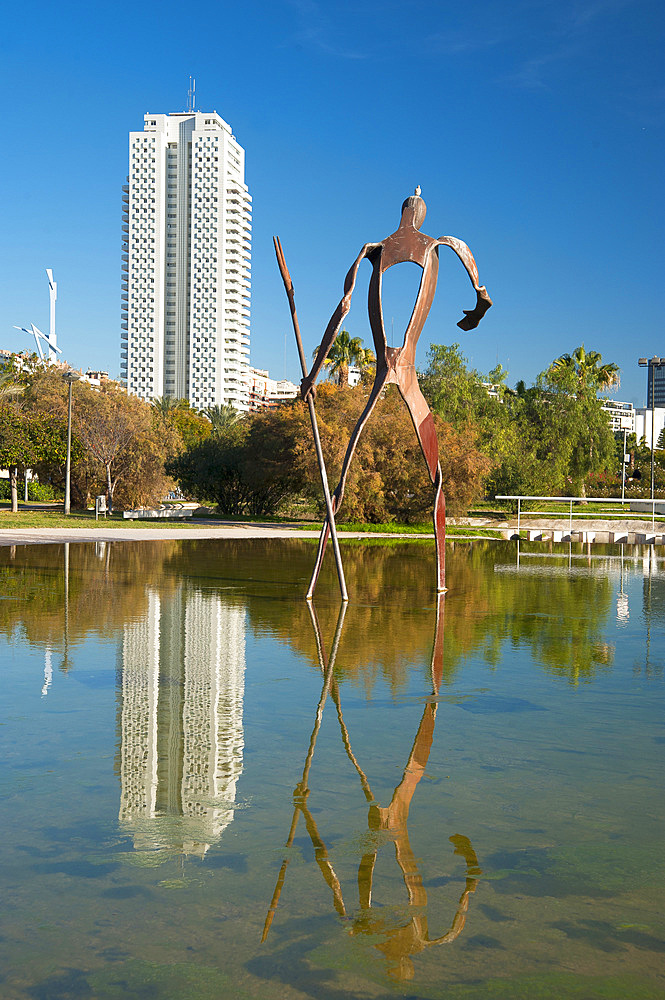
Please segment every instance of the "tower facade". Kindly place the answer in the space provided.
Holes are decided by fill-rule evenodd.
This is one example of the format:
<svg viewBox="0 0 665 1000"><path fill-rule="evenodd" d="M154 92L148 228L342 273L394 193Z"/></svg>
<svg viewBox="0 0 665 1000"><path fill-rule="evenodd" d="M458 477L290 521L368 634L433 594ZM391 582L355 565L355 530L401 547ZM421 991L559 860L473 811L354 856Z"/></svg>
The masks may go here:
<svg viewBox="0 0 665 1000"><path fill-rule="evenodd" d="M661 357L661 364L650 364L647 370L647 408L650 409L655 406L656 408L665 407L665 362Z"/></svg>
<svg viewBox="0 0 665 1000"><path fill-rule="evenodd" d="M123 189L122 320L121 372L130 393L149 400L159 396L186 398L196 410L217 404L230 404L241 410L248 410L247 369L249 350L251 231L251 198L244 180L244 152L226 123L217 113L191 112L144 116L144 131L129 133L129 175Z"/></svg>

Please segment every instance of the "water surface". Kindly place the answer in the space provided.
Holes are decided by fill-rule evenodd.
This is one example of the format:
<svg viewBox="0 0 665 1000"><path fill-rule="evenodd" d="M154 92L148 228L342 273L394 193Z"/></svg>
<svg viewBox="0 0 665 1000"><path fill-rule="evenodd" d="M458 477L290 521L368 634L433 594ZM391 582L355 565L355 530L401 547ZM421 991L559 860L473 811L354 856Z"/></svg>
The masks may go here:
<svg viewBox="0 0 665 1000"><path fill-rule="evenodd" d="M343 544L351 606L341 615L331 566L326 567L312 615L302 597L315 551L309 541L165 541L0 548L0 619L2 840L0 844L0 996L8 1000L240 998L580 998L652 998L663 994L663 668L665 660L665 563L660 549L578 547L485 542L447 546L448 595L435 601L432 546L416 543Z"/></svg>

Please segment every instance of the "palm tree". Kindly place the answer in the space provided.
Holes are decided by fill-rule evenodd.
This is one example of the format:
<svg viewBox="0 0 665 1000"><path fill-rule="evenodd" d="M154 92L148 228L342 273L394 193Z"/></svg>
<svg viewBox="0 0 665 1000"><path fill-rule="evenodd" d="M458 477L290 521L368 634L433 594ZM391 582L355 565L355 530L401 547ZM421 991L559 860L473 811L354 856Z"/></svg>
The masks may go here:
<svg viewBox="0 0 665 1000"><path fill-rule="evenodd" d="M548 371L548 375L553 383L558 383L563 390L575 395L578 401L587 403L591 399L596 402L598 392L620 386L620 368L614 363L602 363L602 355L596 351L587 352L582 344L570 355L566 353L553 362ZM589 468L591 468L595 443L593 434L589 434L588 441ZM581 496L586 497L586 484L582 481Z"/></svg>
<svg viewBox="0 0 665 1000"><path fill-rule="evenodd" d="M376 359L372 351L364 347L362 339L358 337L352 338L344 328L337 337L329 352L324 364L328 368L330 376L334 377L340 387L348 385L349 377L349 368L352 366L361 368L361 372L374 364ZM319 347L313 353L313 357L317 356Z"/></svg>
<svg viewBox="0 0 665 1000"><path fill-rule="evenodd" d="M233 426L236 422L242 418L243 414L239 411L229 404L219 404L209 406L200 411L212 424L212 432L214 436L221 436Z"/></svg>
<svg viewBox="0 0 665 1000"><path fill-rule="evenodd" d="M154 397L150 404L165 420L175 410L189 409L189 404L186 399L166 396Z"/></svg>
<svg viewBox="0 0 665 1000"><path fill-rule="evenodd" d="M607 390L620 385L620 369L615 363L602 363L602 355L596 351L587 352L583 344L574 351L572 355L564 354L552 363L549 370L549 374L554 381L566 382L569 378L576 386L576 395L580 398L590 391L595 395L598 391Z"/></svg>

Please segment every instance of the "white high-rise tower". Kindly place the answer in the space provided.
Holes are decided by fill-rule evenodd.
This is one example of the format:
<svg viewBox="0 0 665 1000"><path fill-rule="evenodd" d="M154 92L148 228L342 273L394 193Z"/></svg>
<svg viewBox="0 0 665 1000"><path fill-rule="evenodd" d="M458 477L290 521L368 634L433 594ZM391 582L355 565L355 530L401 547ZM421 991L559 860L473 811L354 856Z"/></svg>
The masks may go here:
<svg viewBox="0 0 665 1000"><path fill-rule="evenodd" d="M123 193L122 373L129 392L147 400L159 396L186 398L195 409L226 402L241 410L248 410L248 392L245 376L249 353L249 315L251 240L251 198L244 180L244 153L225 121L215 113L190 112L144 116L144 131L129 133L129 174Z"/></svg>

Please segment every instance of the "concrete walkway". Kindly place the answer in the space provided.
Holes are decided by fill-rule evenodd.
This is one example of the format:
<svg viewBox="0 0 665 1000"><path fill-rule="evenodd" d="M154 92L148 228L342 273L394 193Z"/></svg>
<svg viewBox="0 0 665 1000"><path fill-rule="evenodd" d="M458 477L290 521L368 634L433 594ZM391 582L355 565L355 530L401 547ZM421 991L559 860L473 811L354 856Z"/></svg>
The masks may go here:
<svg viewBox="0 0 665 1000"><path fill-rule="evenodd" d="M66 542L187 540L196 539L282 538L315 539L319 537L319 530L300 529L287 524L257 523L252 524L203 520L175 525L148 523L140 527L134 522L131 527L110 527L100 520L96 526L64 528L0 528L0 547L29 544L60 544ZM573 520L573 530L595 531L597 542L608 542L610 532L627 531L632 542L636 533L650 533L652 519L611 521L590 518ZM448 523L469 528L491 528L497 530L497 538L508 538L516 529L516 517L502 523L483 518L468 518L455 521L451 518ZM399 539L403 541L433 539L433 534L368 533L343 531L339 533L340 542L346 539ZM548 520L542 519L530 519L528 514L521 519L520 530L537 529L547 533L556 530L568 531L569 520L565 518ZM655 530L660 540L665 534L665 521L656 522ZM486 540L488 536L475 536Z"/></svg>
<svg viewBox="0 0 665 1000"><path fill-rule="evenodd" d="M149 524L144 527L105 527L101 520L98 527L60 528L21 528L0 529L0 546L7 546L27 544L61 544L65 542L134 541L154 541L180 539L186 540L199 539L277 538L318 539L320 531L295 528L289 525L269 524L252 524L212 521L198 521L195 526L190 523L174 526ZM433 535L415 535L350 532L339 532L340 540L363 538L373 539L396 538L407 540L411 538L433 539Z"/></svg>

